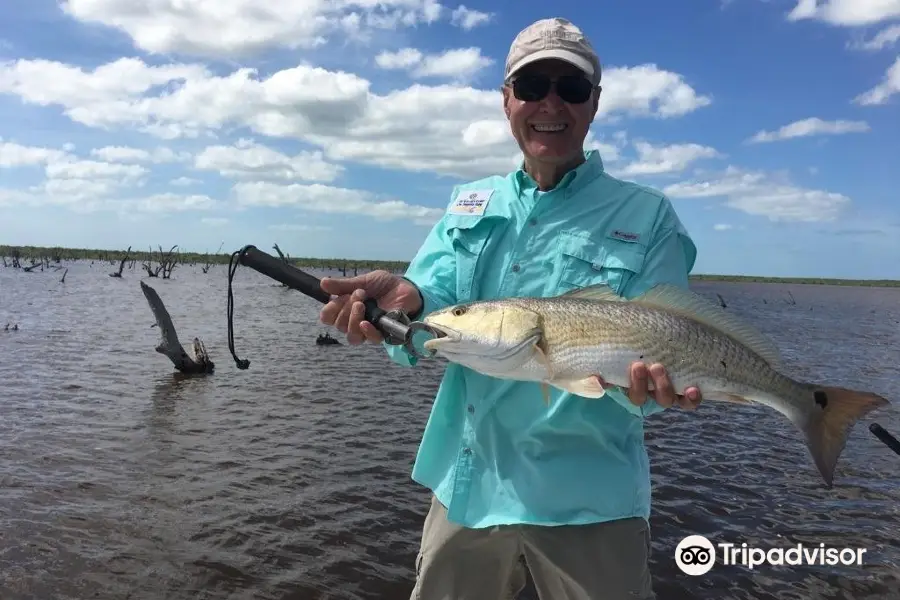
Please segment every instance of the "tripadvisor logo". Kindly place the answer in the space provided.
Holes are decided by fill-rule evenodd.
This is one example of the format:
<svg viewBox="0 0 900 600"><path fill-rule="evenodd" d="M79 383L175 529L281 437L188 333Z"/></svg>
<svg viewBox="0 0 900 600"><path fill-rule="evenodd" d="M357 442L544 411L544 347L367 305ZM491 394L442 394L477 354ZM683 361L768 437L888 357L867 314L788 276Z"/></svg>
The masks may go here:
<svg viewBox="0 0 900 600"><path fill-rule="evenodd" d="M697 576L702 575L710 571L716 562L717 553L723 565L741 565L752 569L763 564L776 565L852 565L861 566L866 549L860 548L842 548L828 547L823 543L808 546L801 543L785 548L772 548L766 549L754 547L747 544L719 543L715 545L706 537L699 535L690 535L681 540L675 550L675 561L680 570L688 575Z"/></svg>
<svg viewBox="0 0 900 600"><path fill-rule="evenodd" d="M675 560L678 567L687 575L698 576L707 573L715 563L716 553L715 547L706 537L699 535L692 535L684 538L677 546L675 552Z"/></svg>

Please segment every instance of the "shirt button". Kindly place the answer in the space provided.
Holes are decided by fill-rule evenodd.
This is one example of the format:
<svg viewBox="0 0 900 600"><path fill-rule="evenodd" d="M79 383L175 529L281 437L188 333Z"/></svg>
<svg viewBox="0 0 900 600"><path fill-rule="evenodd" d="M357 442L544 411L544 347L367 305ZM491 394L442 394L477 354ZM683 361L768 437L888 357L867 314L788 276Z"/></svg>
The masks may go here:
<svg viewBox="0 0 900 600"><path fill-rule="evenodd" d="M512 267L512 271L514 272L518 272L520 269L520 265L518 264L514 264Z"/></svg>
<svg viewBox="0 0 900 600"><path fill-rule="evenodd" d="M466 446L463 450L464 454L467 455L471 455L472 451L471 448L467 447Z"/></svg>
<svg viewBox="0 0 900 600"><path fill-rule="evenodd" d="M529 221L529 225L534 226L537 224L537 220L535 218L531 218Z"/></svg>
<svg viewBox="0 0 900 600"><path fill-rule="evenodd" d="M474 413L475 409L474 405L470 404L469 404L467 408L468 412L470 413Z"/></svg>

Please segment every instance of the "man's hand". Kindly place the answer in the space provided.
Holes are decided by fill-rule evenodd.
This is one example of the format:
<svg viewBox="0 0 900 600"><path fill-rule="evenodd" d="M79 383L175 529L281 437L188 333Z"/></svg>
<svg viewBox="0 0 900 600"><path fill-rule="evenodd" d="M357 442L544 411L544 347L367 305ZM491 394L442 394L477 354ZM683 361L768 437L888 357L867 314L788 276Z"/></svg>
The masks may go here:
<svg viewBox="0 0 900 600"><path fill-rule="evenodd" d="M632 403L639 406L644 404L648 396L654 398L658 404L666 408L670 407L677 403L680 407L686 410L695 410L702 400L701 391L696 387L690 387L684 390L682 394L676 393L663 365L657 363L647 367L643 362L635 362L631 364L630 377L630 386L628 390L628 395ZM651 378L655 391L648 391L648 382Z"/></svg>
<svg viewBox="0 0 900 600"><path fill-rule="evenodd" d="M322 323L335 326L341 332L347 334L347 340L353 346L367 341L371 343L380 343L384 341L384 337L373 324L365 320L365 307L363 303L367 298L374 298L380 308L386 311L398 309L411 315L421 308L422 301L417 288L406 279L383 270L377 270L360 276L345 278L322 278L320 287L333 297L320 311L320 319Z"/></svg>

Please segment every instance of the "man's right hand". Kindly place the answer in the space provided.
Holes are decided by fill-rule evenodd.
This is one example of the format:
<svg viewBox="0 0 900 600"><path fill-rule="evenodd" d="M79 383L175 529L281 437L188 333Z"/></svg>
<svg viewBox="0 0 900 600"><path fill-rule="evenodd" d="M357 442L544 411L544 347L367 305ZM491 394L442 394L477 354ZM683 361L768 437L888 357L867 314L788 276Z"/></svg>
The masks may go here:
<svg viewBox="0 0 900 600"><path fill-rule="evenodd" d="M417 288L406 279L383 270L377 270L356 277L340 278L322 278L320 287L326 292L332 295L332 299L320 310L320 319L322 323L335 326L338 330L347 335L347 340L352 346L367 341L374 343L383 343L384 336L369 322L365 320L365 306L363 302L368 298L374 298L381 309L386 311L401 310L410 315L419 311L422 306L422 300Z"/></svg>

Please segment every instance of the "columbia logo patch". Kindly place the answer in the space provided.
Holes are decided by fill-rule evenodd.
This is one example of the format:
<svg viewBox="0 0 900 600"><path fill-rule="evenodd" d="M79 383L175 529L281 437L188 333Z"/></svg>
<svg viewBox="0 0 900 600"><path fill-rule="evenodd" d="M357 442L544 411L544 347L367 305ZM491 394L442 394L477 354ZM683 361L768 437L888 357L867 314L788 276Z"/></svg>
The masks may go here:
<svg viewBox="0 0 900 600"><path fill-rule="evenodd" d="M637 242L641 236L637 233L633 232L629 232L621 230L614 230L610 235L611 237L625 241L633 242Z"/></svg>

